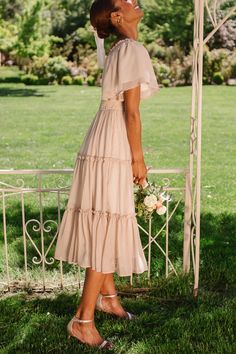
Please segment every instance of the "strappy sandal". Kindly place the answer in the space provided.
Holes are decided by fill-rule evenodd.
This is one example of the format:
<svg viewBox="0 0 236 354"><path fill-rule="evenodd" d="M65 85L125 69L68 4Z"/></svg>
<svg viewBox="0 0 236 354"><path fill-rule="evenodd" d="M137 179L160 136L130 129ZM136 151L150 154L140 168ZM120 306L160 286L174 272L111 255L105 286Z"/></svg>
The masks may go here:
<svg viewBox="0 0 236 354"><path fill-rule="evenodd" d="M103 340L103 341L100 345L96 346L89 345L88 343L82 341L77 337L73 334L73 332L72 327L74 322L85 323L89 323L94 321L93 319L89 320L82 320L77 317L78 316L73 316L73 317L70 321L67 326L68 339L72 338L70 337L75 337L78 341L91 347L96 347L99 349L109 349L113 348L113 347L112 343L106 340Z"/></svg>
<svg viewBox="0 0 236 354"><path fill-rule="evenodd" d="M105 298L113 298L117 296L117 294L105 295L99 294L96 303L96 309L100 311L114 315L116 314L107 311L106 312L102 303L102 299ZM137 316L127 311L126 312L127 316L125 317L119 317L129 320L134 320L136 317Z"/></svg>

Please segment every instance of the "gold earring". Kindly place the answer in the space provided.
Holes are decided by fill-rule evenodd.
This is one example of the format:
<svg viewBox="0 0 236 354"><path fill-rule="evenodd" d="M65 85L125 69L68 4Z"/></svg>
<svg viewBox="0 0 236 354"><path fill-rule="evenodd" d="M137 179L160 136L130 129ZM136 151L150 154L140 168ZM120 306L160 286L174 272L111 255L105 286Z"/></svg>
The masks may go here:
<svg viewBox="0 0 236 354"><path fill-rule="evenodd" d="M118 24L120 24L120 17L117 21Z"/></svg>

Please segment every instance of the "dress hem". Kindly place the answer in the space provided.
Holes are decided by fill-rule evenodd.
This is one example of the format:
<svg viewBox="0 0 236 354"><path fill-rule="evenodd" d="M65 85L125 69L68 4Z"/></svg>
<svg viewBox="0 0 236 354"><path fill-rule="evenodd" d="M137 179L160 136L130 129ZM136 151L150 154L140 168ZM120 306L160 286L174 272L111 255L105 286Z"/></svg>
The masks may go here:
<svg viewBox="0 0 236 354"><path fill-rule="evenodd" d="M82 268L87 269L85 268L90 268L95 271L98 272L105 274L116 273L120 277L125 277L132 276L132 274L141 274L148 270L147 266L144 270L140 271L133 271L132 273L126 274L121 273L116 270L112 270L108 272L100 271L96 270L96 269L89 265L82 265L78 263L64 258L63 260L62 257L57 258L55 257L53 258L59 261L68 262L66 263L77 265Z"/></svg>

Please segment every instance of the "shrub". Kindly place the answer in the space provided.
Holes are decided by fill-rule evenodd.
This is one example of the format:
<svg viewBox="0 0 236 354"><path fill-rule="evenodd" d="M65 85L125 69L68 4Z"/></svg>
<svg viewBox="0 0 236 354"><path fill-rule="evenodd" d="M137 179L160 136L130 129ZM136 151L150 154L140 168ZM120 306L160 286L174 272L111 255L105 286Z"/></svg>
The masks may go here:
<svg viewBox="0 0 236 354"><path fill-rule="evenodd" d="M84 60L81 61L81 65L85 70L88 76L92 76L95 80L96 83L96 80L102 71L102 69L98 67L97 58L96 53L92 53L94 54L88 55L82 59Z"/></svg>
<svg viewBox="0 0 236 354"><path fill-rule="evenodd" d="M231 64L230 73L230 77L232 78L236 78L236 49L233 50L235 51L233 51L231 56L230 57L230 66Z"/></svg>
<svg viewBox="0 0 236 354"><path fill-rule="evenodd" d="M41 57L34 57L32 62L31 65L30 69L32 74L36 75L40 78L39 79L47 78L47 73L48 73L47 69L47 65L49 58L49 56L47 55L45 55Z"/></svg>
<svg viewBox="0 0 236 354"><path fill-rule="evenodd" d="M87 82L88 86L94 86L95 84L95 78L91 75L90 74L87 78Z"/></svg>
<svg viewBox="0 0 236 354"><path fill-rule="evenodd" d="M167 46L165 49L165 63L169 65L170 65L174 60L179 59L181 63L182 62L184 58L185 54L183 49L179 46L180 45L176 43L172 46Z"/></svg>
<svg viewBox="0 0 236 354"><path fill-rule="evenodd" d="M76 85L83 85L84 80L82 76L78 75L79 76L75 76L73 80L73 84Z"/></svg>
<svg viewBox="0 0 236 354"><path fill-rule="evenodd" d="M31 74L24 74L26 75L22 75L21 78L21 82L22 82L26 85L34 85L38 84L38 76Z"/></svg>
<svg viewBox="0 0 236 354"><path fill-rule="evenodd" d="M163 79L161 83L164 85L162 86L169 87L170 85L170 80L168 79Z"/></svg>
<svg viewBox="0 0 236 354"><path fill-rule="evenodd" d="M227 58L230 52L229 50L221 48L222 49L214 49L210 52L211 56L211 62L213 74L216 72L219 72L221 69L223 60Z"/></svg>
<svg viewBox="0 0 236 354"><path fill-rule="evenodd" d="M38 79L38 85L48 85L49 83L49 79L47 78L42 78L44 77Z"/></svg>
<svg viewBox="0 0 236 354"><path fill-rule="evenodd" d="M0 77L0 83L20 83L21 81L22 80L18 77L15 77L14 76L5 78Z"/></svg>
<svg viewBox="0 0 236 354"><path fill-rule="evenodd" d="M206 46L204 47L203 56L203 76L205 79L205 83L211 83L212 74L211 61L211 54L209 49L208 46Z"/></svg>
<svg viewBox="0 0 236 354"><path fill-rule="evenodd" d="M33 61L32 67L31 69L32 73L36 75L41 79L47 80L47 82L51 83L55 81L59 83L61 83L62 78L70 73L69 66L68 68L68 63L65 58L61 56L57 56L52 58L50 58L46 55L43 57L39 58L35 57Z"/></svg>
<svg viewBox="0 0 236 354"><path fill-rule="evenodd" d="M221 71L220 69L220 71L223 76L224 80L224 82L227 82L231 75L232 68L231 65L229 58L227 58L222 61Z"/></svg>
<svg viewBox="0 0 236 354"><path fill-rule="evenodd" d="M171 72L169 76L169 80L170 80L173 86L180 86L188 84L190 80L189 68L187 64L187 59L185 64L185 61L181 64L179 59L175 59L177 60L173 61L170 68L171 68Z"/></svg>
<svg viewBox="0 0 236 354"><path fill-rule="evenodd" d="M181 77L184 81L184 84L187 85L192 83L192 54L189 55L184 57L182 67Z"/></svg>
<svg viewBox="0 0 236 354"><path fill-rule="evenodd" d="M155 73L157 77L157 81L160 82L165 79L170 79L171 75L171 71L170 67L163 63L157 63L153 65Z"/></svg>
<svg viewBox="0 0 236 354"><path fill-rule="evenodd" d="M205 85L209 84L208 78L204 76L203 77L203 81L202 79L203 85Z"/></svg>
<svg viewBox="0 0 236 354"><path fill-rule="evenodd" d="M156 43L150 43L147 45L147 49L151 57L156 57L160 59L162 59L164 60L166 56L166 51L165 47L163 47L161 46Z"/></svg>
<svg viewBox="0 0 236 354"><path fill-rule="evenodd" d="M47 65L48 76L51 82L52 81L57 80L60 84L63 77L68 75L70 71L69 70L67 61L61 56L56 56L58 57L50 58L49 59Z"/></svg>
<svg viewBox="0 0 236 354"><path fill-rule="evenodd" d="M226 69L225 63L228 59L229 54L230 56L230 51L226 49L214 49L210 52L209 49L206 45L204 48L203 63L203 75L209 83L214 82L213 77L214 77L214 73L223 72L223 77L224 75L226 80L228 75L228 73Z"/></svg>
<svg viewBox="0 0 236 354"><path fill-rule="evenodd" d="M58 85L58 81L56 80L48 82L49 85L57 86Z"/></svg>
<svg viewBox="0 0 236 354"><path fill-rule="evenodd" d="M221 72L215 72L213 75L213 82L218 85L220 85L224 82L224 78Z"/></svg>
<svg viewBox="0 0 236 354"><path fill-rule="evenodd" d="M73 80L70 76L66 75L68 76L63 76L61 80L61 83L64 85L71 85L73 82Z"/></svg>

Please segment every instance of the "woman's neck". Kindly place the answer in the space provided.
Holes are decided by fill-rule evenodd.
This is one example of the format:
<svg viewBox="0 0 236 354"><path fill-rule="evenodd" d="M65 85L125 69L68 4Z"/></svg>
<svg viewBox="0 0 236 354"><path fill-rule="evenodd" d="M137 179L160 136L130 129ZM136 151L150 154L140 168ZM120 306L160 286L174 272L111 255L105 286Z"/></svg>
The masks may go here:
<svg viewBox="0 0 236 354"><path fill-rule="evenodd" d="M114 43L112 44L114 45L118 42L123 39L129 38L132 39L137 40L138 36L138 32L137 27L133 27L133 26L129 28L125 27L127 28L118 34L116 39Z"/></svg>

